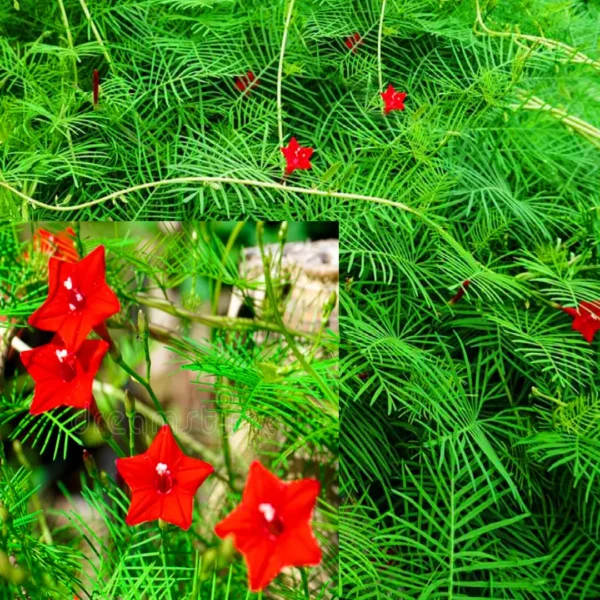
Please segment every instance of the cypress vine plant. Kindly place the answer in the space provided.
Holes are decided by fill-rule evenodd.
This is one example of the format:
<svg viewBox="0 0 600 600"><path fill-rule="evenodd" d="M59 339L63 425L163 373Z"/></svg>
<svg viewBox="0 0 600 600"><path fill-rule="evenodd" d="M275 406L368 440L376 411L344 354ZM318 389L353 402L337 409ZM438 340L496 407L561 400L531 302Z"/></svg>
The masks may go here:
<svg viewBox="0 0 600 600"><path fill-rule="evenodd" d="M241 214L257 218L328 219L377 212L388 205L387 215L413 211L437 222L477 214L473 238L484 239L507 230L514 219L523 232L563 219L563 205L597 200L599 126L598 97L598 4L593 0L548 1L426 0L277 0L273 1L121 0L7 0L0 5L0 208L9 218L158 219L230 218ZM281 148L287 148L293 137L302 148L313 148L310 166L288 172Z"/></svg>
<svg viewBox="0 0 600 600"><path fill-rule="evenodd" d="M337 474L338 470L337 335L328 325L337 301L335 294L311 302L317 317L309 327L290 324L290 297L298 275L281 256L287 236L301 236L303 228L287 223L276 229L242 223L189 223L160 230L150 222L107 226L74 223L70 228L4 224L0 229L0 314L2 318L0 421L0 598L60 599L153 598L199 600L273 598L296 600L334 597L337 593ZM239 268L240 242L258 244L263 269L254 275ZM228 316L221 302L230 288L246 300L246 312ZM177 383L177 370L189 373L185 386L168 405L163 394ZM170 349L166 365L169 385L160 382L155 362Z"/></svg>

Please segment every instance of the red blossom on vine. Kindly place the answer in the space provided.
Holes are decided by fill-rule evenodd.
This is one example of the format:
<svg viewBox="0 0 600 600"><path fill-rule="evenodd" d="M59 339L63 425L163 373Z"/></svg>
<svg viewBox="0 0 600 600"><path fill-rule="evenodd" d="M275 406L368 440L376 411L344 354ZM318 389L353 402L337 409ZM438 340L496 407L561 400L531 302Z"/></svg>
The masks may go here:
<svg viewBox="0 0 600 600"><path fill-rule="evenodd" d="M574 318L572 326L572 329L580 332L586 341L591 344L597 331L600 329L600 299L592 302L582 301L577 308L567 307L562 307L562 310Z"/></svg>
<svg viewBox="0 0 600 600"><path fill-rule="evenodd" d="M101 337L107 337L104 321L121 310L119 300L106 283L105 248L100 246L77 263L71 263L51 257L49 261L49 286L47 299L28 319L29 324L40 329L58 333L70 351L76 351L92 329L97 329Z"/></svg>
<svg viewBox="0 0 600 600"><path fill-rule="evenodd" d="M450 304L448 305L453 305L460 301L464 295L471 282L470 280L466 280L462 282L461 286L457 292L448 303Z"/></svg>
<svg viewBox="0 0 600 600"><path fill-rule="evenodd" d="M31 414L39 414L60 406L69 406L81 409L91 409L94 405L92 390L93 382L109 346L106 342L99 340L85 340L76 352L70 351L59 336L55 336L50 343L33 349L21 352L21 361L35 382L34 396L30 409Z"/></svg>
<svg viewBox="0 0 600 600"><path fill-rule="evenodd" d="M403 111L405 108L404 101L407 96L407 94L403 92L399 92L395 90L393 86L389 84L385 92L380 93L381 96L384 102L384 110L385 114L389 114L391 111L398 110Z"/></svg>
<svg viewBox="0 0 600 600"><path fill-rule="evenodd" d="M313 168L310 162L310 159L313 153L313 149L309 147L304 147L300 146L295 137L292 137L287 147L282 147L281 149L286 161L286 174L290 175L294 170L299 169L301 170Z"/></svg>
<svg viewBox="0 0 600 600"><path fill-rule="evenodd" d="M356 53L359 46L363 44L363 40L359 33L355 31L355 33L345 39L345 44L348 49L355 53Z"/></svg>
<svg viewBox="0 0 600 600"><path fill-rule="evenodd" d="M198 488L215 469L209 463L187 456L180 449L168 425L164 425L160 429L149 448L145 453L128 458L120 458L116 460L117 470L131 489L132 493L131 503L126 518L126 523L131 526L145 522L160 519L186 530L191 526L192 518L193 498Z"/></svg>
<svg viewBox="0 0 600 600"><path fill-rule="evenodd" d="M233 534L236 549L244 555L248 567L250 590L257 591L264 589L284 567L314 566L320 563L322 555L310 525L320 486L319 482L313 479L304 479L287 483L280 480L257 461L253 461L240 505L214 528L220 539Z"/></svg>
<svg viewBox="0 0 600 600"><path fill-rule="evenodd" d="M256 79L255 74L250 69L245 75L237 77L235 81L235 86L240 92L244 92L248 95L250 92L250 90L258 86L261 80Z"/></svg>

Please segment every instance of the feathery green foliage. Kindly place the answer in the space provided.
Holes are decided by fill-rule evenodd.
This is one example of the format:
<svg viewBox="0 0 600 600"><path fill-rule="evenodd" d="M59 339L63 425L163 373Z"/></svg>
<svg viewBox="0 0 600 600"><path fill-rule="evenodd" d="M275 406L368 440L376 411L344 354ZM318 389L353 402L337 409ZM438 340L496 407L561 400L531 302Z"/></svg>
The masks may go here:
<svg viewBox="0 0 600 600"><path fill-rule="evenodd" d="M572 0L564 4L539 0L527 6L516 0L502 2L415 0L322 1L160 0L5 0L0 10L0 207L11 218L56 219L65 214L76 219L185 219L245 216L275 219L333 219L380 211L372 201L354 197L359 194L400 203L440 223L449 218L468 221L471 240L500 243L509 230L521 238L544 239L578 207L598 204L600 117L598 110L598 3ZM292 137L316 150L311 171L298 171L283 183L280 146ZM379 91L390 83L407 92L406 111L383 115ZM258 76L259 84L244 95L233 84L250 69ZM100 71L101 91L98 109L93 110L91 92L93 69ZM363 38L353 51L343 41L357 31ZM329 196L340 191L351 197ZM298 186L307 192L284 190Z"/></svg>

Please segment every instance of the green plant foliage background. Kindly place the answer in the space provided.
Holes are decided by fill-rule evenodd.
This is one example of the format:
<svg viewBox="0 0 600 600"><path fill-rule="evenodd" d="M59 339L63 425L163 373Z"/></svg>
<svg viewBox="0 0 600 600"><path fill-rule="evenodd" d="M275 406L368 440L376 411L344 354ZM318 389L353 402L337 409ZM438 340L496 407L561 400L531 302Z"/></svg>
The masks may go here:
<svg viewBox="0 0 600 600"><path fill-rule="evenodd" d="M427 0L309 0L265 2L261 0L4 0L0 5L0 184L0 207L10 218L153 219L233 218L238 215L278 219L337 219L376 210L370 201L281 191L282 164L278 126L280 120L285 142L294 134L302 145L315 147L314 169L295 173L287 183L310 189L368 195L402 202L437 219L469 219L471 238L484 245L514 229L524 236L548 236L553 224L566 222L573 205L598 203L599 84L597 0L481 3L478 25L476 0L449 1ZM408 93L405 111L383 116L379 91L389 83ZM188 182L189 177L222 177L270 183L280 187L262 188L255 185ZM251 68L261 83L245 96L234 86L234 80ZM94 112L91 103L92 69L101 72L100 108ZM173 179L178 182L119 195L126 188ZM110 200L65 214L55 209L76 207L114 194ZM357 31L364 42L351 52L343 41ZM291 15L283 60L281 54L287 12ZM277 108L277 83L281 84L281 120ZM22 196L50 205L41 209ZM511 36L517 29L535 39Z"/></svg>
<svg viewBox="0 0 600 600"><path fill-rule="evenodd" d="M398 598L595 599L600 597L600 364L599 339L588 345L561 307L600 299L598 244L600 240L599 202L600 164L597 129L576 127L560 109L598 125L600 92L598 4L593 2L507 2L481 6L481 20L490 33L477 36L476 3L442 3L432 20L428 3L391 4L412 27L399 26L400 36L410 30L413 36L398 43L400 72L410 71L411 110L398 119L402 132L389 138L390 147L373 179L381 172L388 196L405 201L414 212L377 207L361 215L345 214L341 223L342 282L342 460L341 565L345 599ZM467 279L471 285L456 304L448 303ZM518 97L528 108L510 108ZM582 58L564 43L590 55Z"/></svg>

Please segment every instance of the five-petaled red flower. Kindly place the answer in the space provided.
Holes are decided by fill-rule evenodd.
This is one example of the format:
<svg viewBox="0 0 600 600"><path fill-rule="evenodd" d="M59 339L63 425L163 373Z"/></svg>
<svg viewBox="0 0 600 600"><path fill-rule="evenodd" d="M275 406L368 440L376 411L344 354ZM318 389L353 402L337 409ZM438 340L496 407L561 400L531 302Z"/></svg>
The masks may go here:
<svg viewBox="0 0 600 600"><path fill-rule="evenodd" d="M256 79L254 73L250 70L244 75L236 78L235 83L236 88L241 92L246 92L246 94L249 94L251 89L256 87L259 85L260 81Z"/></svg>
<svg viewBox="0 0 600 600"><path fill-rule="evenodd" d="M310 169L312 166L310 162L310 159L313 153L313 149L309 147L303 147L299 145L295 137L292 137L287 147L282 147L281 150L286 160L286 174L290 174L297 169Z"/></svg>
<svg viewBox="0 0 600 600"><path fill-rule="evenodd" d="M25 367L36 383L33 400L30 409L30 414L39 414L60 406L71 406L76 408L87 409L93 406L92 386L94 378L109 347L107 342L100 340L85 340L76 352L72 352L68 350L61 338L57 334L50 343L31 350L21 352L21 359Z"/></svg>
<svg viewBox="0 0 600 600"><path fill-rule="evenodd" d="M119 300L105 282L105 251L103 245L99 247L77 263L71 263L52 257L49 261L49 287L47 300L29 318L29 324L40 329L59 333L65 344L72 351L76 351L92 329L102 326L105 320L120 310Z"/></svg>
<svg viewBox="0 0 600 600"><path fill-rule="evenodd" d="M33 246L36 251L58 259L73 263L80 259L74 244L75 231L70 227L65 230L57 233L53 233L40 227L34 234L33 239Z"/></svg>
<svg viewBox="0 0 600 600"><path fill-rule="evenodd" d="M403 92L397 92L391 84L389 84L385 92L380 93L381 96L384 102L384 109L385 115L394 110L398 110L403 111L405 108L404 101L407 96L407 94Z"/></svg>
<svg viewBox="0 0 600 600"><path fill-rule="evenodd" d="M150 447L145 453L129 458L119 458L116 462L117 470L130 487L132 492L132 499L125 522L130 525L161 519L187 530L191 526L192 518L193 498L198 488L214 470L210 464L186 455L180 449L168 425L164 425L158 432Z"/></svg>
<svg viewBox="0 0 600 600"><path fill-rule="evenodd" d="M236 549L244 555L248 566L250 589L255 592L264 589L283 568L289 566L315 566L321 561L321 552L311 529L310 522L320 489L320 483L313 479L305 479L287 483L280 480L257 461L253 461L240 505L215 527L215 532L221 539L233 533Z"/></svg>
<svg viewBox="0 0 600 600"><path fill-rule="evenodd" d="M345 39L345 43L346 47L356 53L358 46L362 45L363 41L359 33L355 31L355 33Z"/></svg>
<svg viewBox="0 0 600 600"><path fill-rule="evenodd" d="M596 333L600 328L600 300L592 302L582 301L577 308L566 307L562 307L562 310L574 318L572 326L573 330L579 331L583 336L587 342L591 344Z"/></svg>

